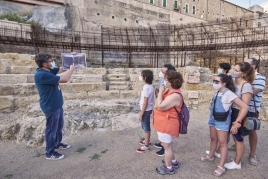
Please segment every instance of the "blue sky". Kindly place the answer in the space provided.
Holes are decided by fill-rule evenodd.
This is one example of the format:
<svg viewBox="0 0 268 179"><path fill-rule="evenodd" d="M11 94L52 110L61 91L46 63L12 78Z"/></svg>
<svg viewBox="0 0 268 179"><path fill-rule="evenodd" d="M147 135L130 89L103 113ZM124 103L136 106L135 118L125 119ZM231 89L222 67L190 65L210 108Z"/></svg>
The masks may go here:
<svg viewBox="0 0 268 179"><path fill-rule="evenodd" d="M249 8L249 0L226 0L234 4L236 4L240 6L245 8ZM263 3L268 1L268 0L251 0L251 6L256 4L259 5Z"/></svg>

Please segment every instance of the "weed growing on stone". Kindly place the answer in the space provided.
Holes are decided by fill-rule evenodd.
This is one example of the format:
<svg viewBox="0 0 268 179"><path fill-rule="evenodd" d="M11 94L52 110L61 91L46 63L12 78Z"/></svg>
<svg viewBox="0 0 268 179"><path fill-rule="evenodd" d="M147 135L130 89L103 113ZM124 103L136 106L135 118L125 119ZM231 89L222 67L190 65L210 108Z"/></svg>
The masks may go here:
<svg viewBox="0 0 268 179"><path fill-rule="evenodd" d="M145 140L145 138L138 134L141 141L142 139L142 141Z"/></svg>
<svg viewBox="0 0 268 179"><path fill-rule="evenodd" d="M36 155L32 157L41 157L39 156L43 155L45 154L41 154L37 149L36 151Z"/></svg>
<svg viewBox="0 0 268 179"><path fill-rule="evenodd" d="M75 152L77 152L81 153L85 151L87 149L84 147L80 147L82 148L78 148Z"/></svg>
<svg viewBox="0 0 268 179"><path fill-rule="evenodd" d="M5 178L12 178L13 174L5 174Z"/></svg>
<svg viewBox="0 0 268 179"><path fill-rule="evenodd" d="M101 155L97 154L92 155L94 156L88 157L92 159L89 161L94 160L98 160L99 159Z"/></svg>
<svg viewBox="0 0 268 179"><path fill-rule="evenodd" d="M108 150L109 149L106 149L100 152L103 154L105 154Z"/></svg>

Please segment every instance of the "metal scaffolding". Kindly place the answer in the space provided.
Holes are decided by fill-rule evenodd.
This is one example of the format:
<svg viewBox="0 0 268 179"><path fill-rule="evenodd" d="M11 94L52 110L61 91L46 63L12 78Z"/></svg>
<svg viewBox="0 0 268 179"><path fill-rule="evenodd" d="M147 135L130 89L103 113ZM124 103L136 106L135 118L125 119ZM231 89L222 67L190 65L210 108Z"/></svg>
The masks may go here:
<svg viewBox="0 0 268 179"><path fill-rule="evenodd" d="M130 68L137 60L144 62L152 67L158 67L163 62L171 62L177 67L186 65L187 60L198 60L201 66L208 67L215 70L217 67L217 58L220 57L228 58L233 65L240 59L254 55L263 60L268 52L268 38L267 34L268 26L268 19L265 15L261 17L255 17L232 18L228 21L222 21L202 23L195 23L183 25L173 25L163 24L153 27L146 28L142 27L101 27L99 32L93 31L83 32L53 29L52 32L38 26L33 26L24 24L12 23L5 21L0 21L0 43L5 44L19 46L27 46L34 47L37 51L40 48L56 49L74 51L86 51L90 54L97 53L96 58L100 58L101 66L105 66L109 62L109 58L115 59L120 61Z"/></svg>

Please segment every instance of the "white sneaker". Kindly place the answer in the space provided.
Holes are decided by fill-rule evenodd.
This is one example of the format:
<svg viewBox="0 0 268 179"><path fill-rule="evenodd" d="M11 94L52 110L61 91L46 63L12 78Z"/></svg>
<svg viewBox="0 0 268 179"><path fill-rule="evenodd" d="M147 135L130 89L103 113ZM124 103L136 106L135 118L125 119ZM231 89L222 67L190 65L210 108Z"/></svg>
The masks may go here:
<svg viewBox="0 0 268 179"><path fill-rule="evenodd" d="M215 157L220 158L220 154L216 152L214 154ZM206 150L206 154L208 154L209 156L210 151Z"/></svg>
<svg viewBox="0 0 268 179"><path fill-rule="evenodd" d="M227 163L223 166L228 169L241 169L241 162L238 164L235 163L233 159L233 161L229 163Z"/></svg>

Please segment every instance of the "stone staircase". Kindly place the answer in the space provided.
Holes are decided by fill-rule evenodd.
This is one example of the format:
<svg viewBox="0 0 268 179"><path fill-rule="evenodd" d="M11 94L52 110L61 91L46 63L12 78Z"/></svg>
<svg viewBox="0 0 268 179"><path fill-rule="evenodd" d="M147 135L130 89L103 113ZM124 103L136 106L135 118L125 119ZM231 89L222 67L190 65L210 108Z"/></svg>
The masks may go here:
<svg viewBox="0 0 268 179"><path fill-rule="evenodd" d="M132 90L132 83L130 81L129 72L128 70L123 68L123 69L116 68L114 69L108 69L107 72L107 84L108 90Z"/></svg>

